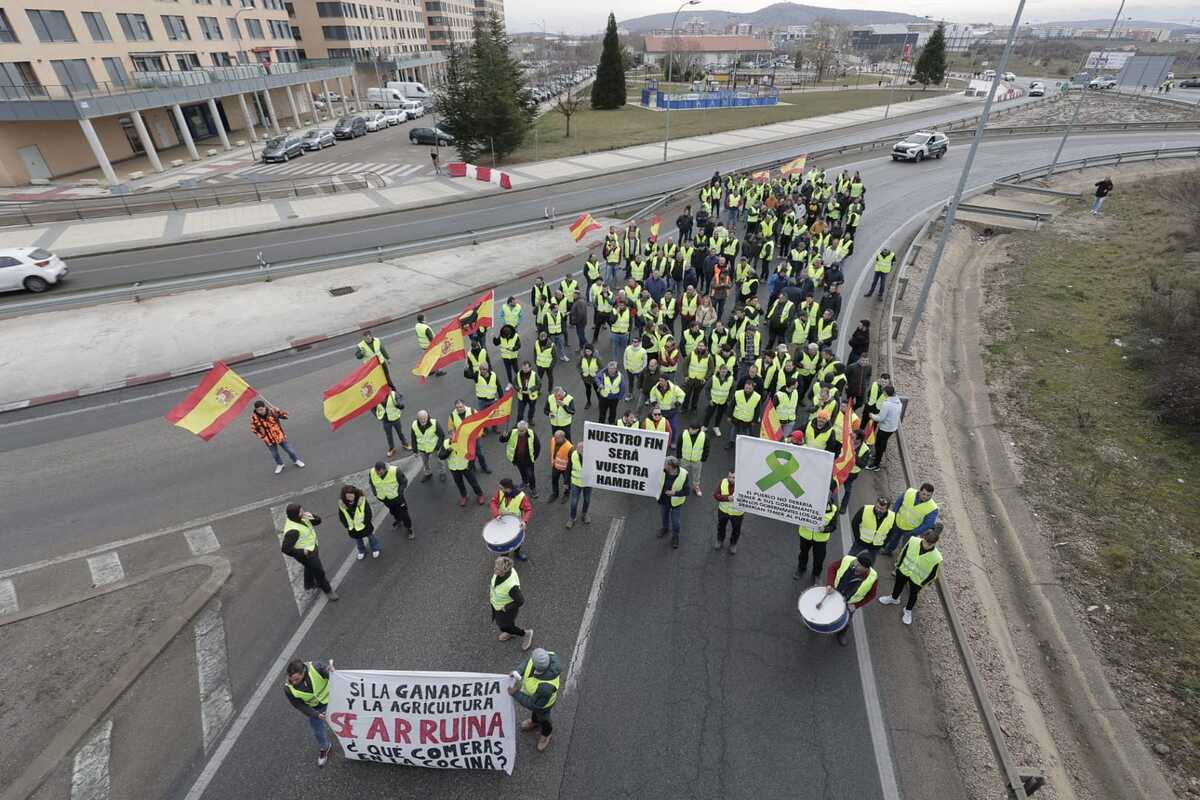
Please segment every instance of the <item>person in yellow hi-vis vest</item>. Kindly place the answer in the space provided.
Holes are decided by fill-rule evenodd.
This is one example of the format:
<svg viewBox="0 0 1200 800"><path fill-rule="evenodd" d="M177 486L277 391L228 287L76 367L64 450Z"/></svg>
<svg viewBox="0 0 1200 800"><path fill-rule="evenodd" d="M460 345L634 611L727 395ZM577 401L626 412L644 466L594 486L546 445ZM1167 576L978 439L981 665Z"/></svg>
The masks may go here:
<svg viewBox="0 0 1200 800"><path fill-rule="evenodd" d="M537 748L540 753L550 745L553 728L551 717L551 710L557 700L560 688L562 672L557 654L539 647L534 650L529 658L512 673L513 683L507 690L516 703L532 711L531 718L522 722L520 728L524 732L540 731Z"/></svg>
<svg viewBox="0 0 1200 800"><path fill-rule="evenodd" d="M671 534L671 547L676 550L679 546L682 508L691 492L688 470L681 468L679 459L669 455L665 460L664 469L660 482L660 491L658 502L660 506L661 524L658 537L666 536L669 527Z"/></svg>
<svg viewBox="0 0 1200 800"><path fill-rule="evenodd" d="M532 628L524 629L516 626L516 618L520 608L524 605L525 599L520 588L521 584L512 559L506 556L500 556L494 561L493 573L489 585L489 601L492 612L492 618L499 630L498 641L507 641L515 637L522 639L522 650L530 650L534 632Z"/></svg>
<svg viewBox="0 0 1200 800"><path fill-rule="evenodd" d="M432 328L425 321L425 315L422 313L417 315L414 327L415 334L423 354L427 350L436 334ZM446 372L442 369L438 369L432 374L438 376L445 376Z"/></svg>
<svg viewBox="0 0 1200 800"><path fill-rule="evenodd" d="M291 660L286 667L285 695L292 706L305 715L319 746L318 767L323 767L327 764L330 748L326 727L326 712L329 696L329 679L334 670L333 660L328 662Z"/></svg>
<svg viewBox="0 0 1200 800"><path fill-rule="evenodd" d="M912 625L912 611L915 606L919 591L936 579L943 557L936 545L943 529L942 523L936 522L924 535L909 538L902 551L901 559L895 573L895 582L890 596L879 597L879 603L886 605L897 604L906 584L910 587L909 594L902 618L903 624Z"/></svg>
<svg viewBox="0 0 1200 800"><path fill-rule="evenodd" d="M813 558L812 583L816 584L825 561L827 545L832 532L836 529L838 507L836 501L838 493L838 485L836 481L831 481L827 504L820 527L798 526L797 530L800 541L799 553L796 571L794 575L795 580L801 580L807 567L810 551Z"/></svg>
<svg viewBox="0 0 1200 800"><path fill-rule="evenodd" d="M871 602L877 591L877 573L873 566L871 554L863 552L856 555L846 555L841 560L832 562L827 572L827 589L826 596L835 592L840 593L845 600L852 620L854 613ZM850 622L836 634L839 645L846 645L850 628Z"/></svg>

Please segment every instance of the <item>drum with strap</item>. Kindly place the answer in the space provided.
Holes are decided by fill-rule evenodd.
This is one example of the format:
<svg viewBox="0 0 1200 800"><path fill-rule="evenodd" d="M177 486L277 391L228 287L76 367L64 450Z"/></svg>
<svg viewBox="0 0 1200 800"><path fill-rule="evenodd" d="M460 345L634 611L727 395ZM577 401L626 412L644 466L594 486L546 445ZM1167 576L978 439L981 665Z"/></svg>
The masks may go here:
<svg viewBox="0 0 1200 800"><path fill-rule="evenodd" d="M522 545L525 537L525 531L520 519L511 515L503 515L487 522L482 533L485 544L490 551L499 554L506 554L512 552Z"/></svg>
<svg viewBox="0 0 1200 800"><path fill-rule="evenodd" d="M850 616L846 601L839 592L828 592L827 586L813 586L803 592L798 600L798 609L805 625L815 633L830 634L838 633L847 626Z"/></svg>

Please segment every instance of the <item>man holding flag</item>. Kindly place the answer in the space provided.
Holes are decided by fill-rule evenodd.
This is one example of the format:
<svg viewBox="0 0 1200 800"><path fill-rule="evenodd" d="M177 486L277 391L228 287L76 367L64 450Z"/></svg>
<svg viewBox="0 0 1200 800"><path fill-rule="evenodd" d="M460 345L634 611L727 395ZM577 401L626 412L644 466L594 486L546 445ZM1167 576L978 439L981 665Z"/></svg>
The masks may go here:
<svg viewBox="0 0 1200 800"><path fill-rule="evenodd" d="M324 392L323 411L333 430L337 430L348 422L385 401L391 390L383 366L377 358L373 357L365 364Z"/></svg>
<svg viewBox="0 0 1200 800"><path fill-rule="evenodd" d="M169 422L190 432L206 441L210 440L234 420L258 393L235 372L219 361L205 376L197 387L181 402L164 416ZM285 439L280 428L281 440L275 442L276 446ZM272 445L264 439L264 444ZM276 461L280 463L276 454Z"/></svg>
<svg viewBox="0 0 1200 800"><path fill-rule="evenodd" d="M412 372L424 383L430 374L440 373L444 367L457 361L465 359L466 353L463 330L459 319L454 319L443 328L431 340Z"/></svg>

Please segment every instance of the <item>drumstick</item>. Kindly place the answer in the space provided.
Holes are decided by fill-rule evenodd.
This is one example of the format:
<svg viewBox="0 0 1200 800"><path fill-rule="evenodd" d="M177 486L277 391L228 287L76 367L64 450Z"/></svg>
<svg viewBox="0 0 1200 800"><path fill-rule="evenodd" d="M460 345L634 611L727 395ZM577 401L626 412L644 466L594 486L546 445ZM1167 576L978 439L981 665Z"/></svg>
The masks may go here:
<svg viewBox="0 0 1200 800"><path fill-rule="evenodd" d="M827 592L823 595L822 600L817 603L816 607L818 610L821 608L824 601L833 591L832 587L827 587Z"/></svg>

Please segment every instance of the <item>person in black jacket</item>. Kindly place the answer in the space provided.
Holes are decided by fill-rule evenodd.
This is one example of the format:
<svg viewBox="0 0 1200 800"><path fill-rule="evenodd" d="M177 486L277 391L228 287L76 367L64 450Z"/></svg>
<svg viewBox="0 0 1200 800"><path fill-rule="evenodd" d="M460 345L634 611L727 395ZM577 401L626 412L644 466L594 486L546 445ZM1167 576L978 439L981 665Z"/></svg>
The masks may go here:
<svg viewBox="0 0 1200 800"><path fill-rule="evenodd" d="M692 206L689 203L685 208L683 213L676 219L676 226L679 232L679 241L684 242L692 239L693 225Z"/></svg>
<svg viewBox="0 0 1200 800"><path fill-rule="evenodd" d="M1107 196L1112 192L1114 185L1109 176L1105 176L1101 181L1095 183L1095 198L1091 210L1092 216L1099 216L1101 212L1101 208Z"/></svg>
<svg viewBox="0 0 1200 800"><path fill-rule="evenodd" d="M378 558L380 554L380 546L374 531L372 508L362 491L352 485L347 484L342 486L339 492L338 508L340 521L350 537L354 540L357 550L357 560L363 560L366 556L369 542L372 558Z"/></svg>
<svg viewBox="0 0 1200 800"><path fill-rule="evenodd" d="M300 504L292 503L287 506L285 511L286 519L281 542L281 552L299 562L304 568L303 578L305 591L320 588L331 601L337 601L339 597L330 584L320 559L316 529L321 523L321 517L304 510Z"/></svg>
<svg viewBox="0 0 1200 800"><path fill-rule="evenodd" d="M532 628L522 629L515 624L516 618L525 601L520 586L519 578L516 574L512 557L501 556L495 559L493 573L489 587L489 601L492 617L499 630L498 641L506 641L514 637L522 639L522 650L528 650L531 646L534 632Z"/></svg>
<svg viewBox="0 0 1200 800"><path fill-rule="evenodd" d="M848 365L852 365L859 361L869 350L870 340L870 320L865 319L860 321L859 325L849 338L850 353L848 361Z"/></svg>

